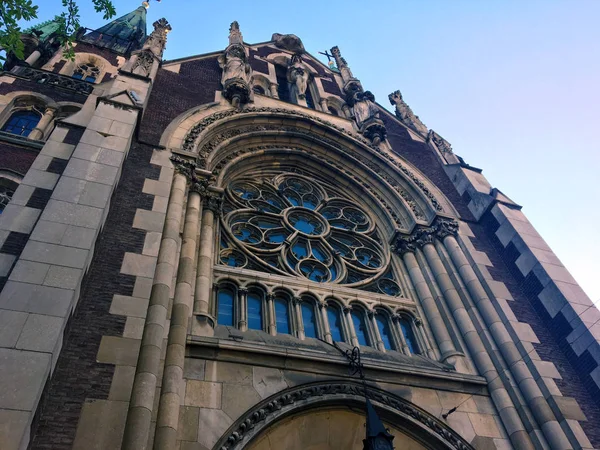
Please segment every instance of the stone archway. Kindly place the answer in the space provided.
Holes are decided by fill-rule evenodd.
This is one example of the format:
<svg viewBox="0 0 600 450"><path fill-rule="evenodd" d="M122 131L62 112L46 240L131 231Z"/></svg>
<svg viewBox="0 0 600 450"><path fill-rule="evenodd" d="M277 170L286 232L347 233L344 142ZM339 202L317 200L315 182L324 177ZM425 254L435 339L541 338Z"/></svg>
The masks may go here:
<svg viewBox="0 0 600 450"><path fill-rule="evenodd" d="M314 450L345 449L360 450L361 435L364 431L364 413L365 407L364 388L360 383L345 380L312 383L287 389L270 397L246 412L234 423L214 446L212 450L269 450L282 449L286 450L307 449ZM390 427L390 432L399 438L398 443L407 444L396 448L444 450L473 450L472 446L457 433L435 417L408 401L381 389L369 386L367 394L385 424ZM340 442L316 438L315 425L336 436L345 436L347 441ZM276 439L288 439L286 445ZM317 419L324 419L329 422L325 425ZM342 431L336 430L338 425L343 426Z"/></svg>
<svg viewBox="0 0 600 450"><path fill-rule="evenodd" d="M362 450L365 431L365 417L363 413L357 410L350 409L332 408L307 411L286 418L275 424L260 435L246 448L250 450L345 450ZM428 448L388 423L384 424L394 436L394 448L405 450L424 450Z"/></svg>

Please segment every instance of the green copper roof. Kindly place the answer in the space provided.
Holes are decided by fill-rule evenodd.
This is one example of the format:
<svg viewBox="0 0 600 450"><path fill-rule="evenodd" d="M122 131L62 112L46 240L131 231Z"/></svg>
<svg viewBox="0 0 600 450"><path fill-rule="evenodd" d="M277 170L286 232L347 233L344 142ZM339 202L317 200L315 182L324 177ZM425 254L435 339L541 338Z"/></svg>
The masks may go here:
<svg viewBox="0 0 600 450"><path fill-rule="evenodd" d="M143 6L107 24L102 27L83 36L79 41L110 49L118 53L125 54L140 48L143 42L146 38L146 10Z"/></svg>
<svg viewBox="0 0 600 450"><path fill-rule="evenodd" d="M56 20L49 20L36 25L31 27L23 31L22 33L31 34L35 31L42 32L39 36L40 41L44 41L53 33L57 31L60 25Z"/></svg>

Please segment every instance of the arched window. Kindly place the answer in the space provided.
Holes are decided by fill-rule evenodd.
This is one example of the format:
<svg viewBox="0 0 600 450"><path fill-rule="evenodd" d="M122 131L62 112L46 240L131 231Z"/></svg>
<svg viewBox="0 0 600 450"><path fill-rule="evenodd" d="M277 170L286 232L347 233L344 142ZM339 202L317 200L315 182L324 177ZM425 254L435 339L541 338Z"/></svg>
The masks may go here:
<svg viewBox="0 0 600 450"><path fill-rule="evenodd" d="M74 71L72 76L73 78L83 80L88 82L95 83L100 73L100 69L95 65L91 63L85 63L78 66Z"/></svg>
<svg viewBox="0 0 600 450"><path fill-rule="evenodd" d="M365 311L353 309L351 312L351 316L355 331L355 332L359 345L364 346L371 346L365 315Z"/></svg>
<svg viewBox="0 0 600 450"><path fill-rule="evenodd" d="M27 137L40 121L41 115L35 111L21 110L13 113L2 128L2 131L13 134Z"/></svg>
<svg viewBox="0 0 600 450"><path fill-rule="evenodd" d="M419 354L420 352L418 347L417 342L411 322L408 318L402 317L399 322L401 330L407 345L409 349L412 354Z"/></svg>
<svg viewBox="0 0 600 450"><path fill-rule="evenodd" d="M379 312L375 317L380 336L384 346L385 350L395 350L394 346L389 317L387 314Z"/></svg>
<svg viewBox="0 0 600 450"><path fill-rule="evenodd" d="M329 113L335 116L339 116L339 114L337 110L331 106L329 106L328 109Z"/></svg>
<svg viewBox="0 0 600 450"><path fill-rule="evenodd" d="M276 325L276 329L278 334L291 334L290 320L289 309L289 303L287 299L279 297L277 297L274 302L275 310Z"/></svg>
<svg viewBox="0 0 600 450"><path fill-rule="evenodd" d="M329 328L331 335L333 341L341 342L344 341L343 334L343 329L341 316L339 308L335 306L327 306L327 315L329 324Z"/></svg>
<svg viewBox="0 0 600 450"><path fill-rule="evenodd" d="M234 326L234 305L235 293L233 289L229 287L225 287L223 288L219 288L217 296L217 322L219 325L230 326Z"/></svg>
<svg viewBox="0 0 600 450"><path fill-rule="evenodd" d="M315 309L314 303L310 301L304 301L301 305L302 318L304 327L304 331L305 337L317 338L317 327Z"/></svg>
<svg viewBox="0 0 600 450"><path fill-rule="evenodd" d="M248 327L249 329L262 330L264 329L263 324L263 306L262 293L255 291L249 291L247 295L247 315Z"/></svg>
<svg viewBox="0 0 600 450"><path fill-rule="evenodd" d="M263 87L258 85L254 85L256 86L253 86L253 91L255 94L264 95L265 95L265 91Z"/></svg>

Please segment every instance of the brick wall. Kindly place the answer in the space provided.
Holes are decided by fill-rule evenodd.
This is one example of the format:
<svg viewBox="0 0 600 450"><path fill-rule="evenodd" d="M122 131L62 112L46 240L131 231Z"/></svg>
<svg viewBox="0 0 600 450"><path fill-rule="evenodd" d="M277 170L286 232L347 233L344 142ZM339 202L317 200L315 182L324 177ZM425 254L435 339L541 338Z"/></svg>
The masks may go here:
<svg viewBox="0 0 600 450"><path fill-rule="evenodd" d="M25 176L25 174L37 156L38 151L34 149L22 147L17 144L14 144L6 142L0 142L0 169L8 169Z"/></svg>
<svg viewBox="0 0 600 450"><path fill-rule="evenodd" d="M114 294L132 295L134 276L119 274L125 252L141 252L144 242L145 231L131 228L136 208L152 210L152 195L141 193L145 178L158 179L159 169L149 163L153 149L144 145L134 143L124 164L121 179L111 203L111 208L102 233L97 242L90 270L86 276L77 308L69 323L65 337L65 343L52 378L47 387L37 419L37 427L33 434L31 449L71 449L73 442L81 409L86 398L95 399L107 398L114 370L112 365L96 363L97 353L102 335L122 336L125 317L110 314L109 310Z"/></svg>

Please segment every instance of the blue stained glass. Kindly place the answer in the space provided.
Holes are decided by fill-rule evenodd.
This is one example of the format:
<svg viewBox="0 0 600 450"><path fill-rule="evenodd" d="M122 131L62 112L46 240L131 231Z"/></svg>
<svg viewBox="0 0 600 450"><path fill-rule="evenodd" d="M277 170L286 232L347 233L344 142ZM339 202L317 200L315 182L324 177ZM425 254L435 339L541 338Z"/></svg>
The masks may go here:
<svg viewBox="0 0 600 450"><path fill-rule="evenodd" d="M247 296L247 305L248 329L263 330L263 320L262 307L263 303L260 294L254 292L250 292Z"/></svg>
<svg viewBox="0 0 600 450"><path fill-rule="evenodd" d="M272 233L268 235L268 242L273 243L281 243L285 241L286 237L287 236L283 233Z"/></svg>
<svg viewBox="0 0 600 450"><path fill-rule="evenodd" d="M313 305L308 303L302 303L301 309L304 328L304 332L306 337L315 338L317 337L317 329L315 313Z"/></svg>
<svg viewBox="0 0 600 450"><path fill-rule="evenodd" d="M313 235L320 234L323 230L323 226L317 220L305 215L295 214L289 218L290 222L294 228L306 234Z"/></svg>
<svg viewBox="0 0 600 450"><path fill-rule="evenodd" d="M400 320L400 325L404 338L409 349L412 354L417 354L418 350L414 333L412 327L410 323L405 317Z"/></svg>
<svg viewBox="0 0 600 450"><path fill-rule="evenodd" d="M28 136L30 133L40 121L40 115L33 111L16 111L9 119L1 130L15 135Z"/></svg>
<svg viewBox="0 0 600 450"><path fill-rule="evenodd" d="M221 289L218 291L217 308L217 320L218 324L228 326L234 326L234 292L230 289Z"/></svg>
<svg viewBox="0 0 600 450"><path fill-rule="evenodd" d="M308 255L308 251L306 243L302 241L298 241L293 245L292 249L293 253L296 258L301 259L306 258Z"/></svg>
<svg viewBox="0 0 600 450"><path fill-rule="evenodd" d="M279 225L277 224L269 221L259 220L254 223L261 228L266 229L276 228Z"/></svg>
<svg viewBox="0 0 600 450"><path fill-rule="evenodd" d="M85 79L85 81L93 83L96 81L96 77L92 76L87 76Z"/></svg>
<svg viewBox="0 0 600 450"><path fill-rule="evenodd" d="M327 308L327 314L331 336L334 341L340 342L344 340L342 334L342 326L341 317L339 309L331 306Z"/></svg>
<svg viewBox="0 0 600 450"><path fill-rule="evenodd" d="M367 325L365 319L365 314L361 311L352 310L351 315L354 326L356 335L359 345L364 346L371 346L369 339Z"/></svg>
<svg viewBox="0 0 600 450"><path fill-rule="evenodd" d="M290 334L288 303L285 299L275 299L275 307L276 325L277 333L282 334Z"/></svg>
<svg viewBox="0 0 600 450"><path fill-rule="evenodd" d="M333 281L337 278L338 272L337 274L337 269L334 264L329 268L331 275L331 281Z"/></svg>
<svg viewBox="0 0 600 450"><path fill-rule="evenodd" d="M312 247L312 253L315 258L322 262L326 262L328 258L327 257L326 255L318 246L314 245Z"/></svg>
<svg viewBox="0 0 600 450"><path fill-rule="evenodd" d="M296 196L289 193L286 193L286 197L290 203L294 206L299 206L300 202L299 198Z"/></svg>
<svg viewBox="0 0 600 450"><path fill-rule="evenodd" d="M82 79L83 77L83 73L81 72L77 72L72 75L72 78L77 79Z"/></svg>
<svg viewBox="0 0 600 450"><path fill-rule="evenodd" d="M392 342L393 342L388 318L380 314L376 316L376 320L380 336L384 346L385 350L392 350L393 346Z"/></svg>
<svg viewBox="0 0 600 450"><path fill-rule="evenodd" d="M313 281L318 282L324 282L328 280L328 274L327 270L318 263L311 261L305 261L300 265L300 269L304 275L304 276Z"/></svg>

